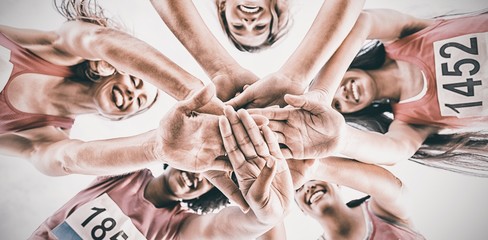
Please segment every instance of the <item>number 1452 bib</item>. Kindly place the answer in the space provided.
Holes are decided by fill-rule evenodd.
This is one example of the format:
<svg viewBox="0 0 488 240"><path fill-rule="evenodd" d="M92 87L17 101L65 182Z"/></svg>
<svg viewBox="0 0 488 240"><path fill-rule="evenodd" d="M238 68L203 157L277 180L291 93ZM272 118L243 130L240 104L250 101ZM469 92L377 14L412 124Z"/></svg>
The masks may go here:
<svg viewBox="0 0 488 240"><path fill-rule="evenodd" d="M124 214L118 206L107 194L104 194L99 197L83 205L73 213L62 223L53 229L52 233L58 237L58 239L91 239L98 240L107 239L111 240L146 239L138 229L133 224L129 217Z"/></svg>
<svg viewBox="0 0 488 240"><path fill-rule="evenodd" d="M434 42L434 50L437 86L437 90L440 110L442 116L455 116L459 118L488 116L488 33L475 33Z"/></svg>

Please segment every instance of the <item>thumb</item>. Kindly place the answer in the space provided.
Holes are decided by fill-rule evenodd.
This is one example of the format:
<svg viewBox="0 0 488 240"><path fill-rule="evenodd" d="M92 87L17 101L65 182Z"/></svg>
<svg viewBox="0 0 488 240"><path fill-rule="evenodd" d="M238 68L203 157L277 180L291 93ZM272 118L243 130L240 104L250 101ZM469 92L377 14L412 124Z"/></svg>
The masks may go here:
<svg viewBox="0 0 488 240"><path fill-rule="evenodd" d="M251 95L249 92L250 91L243 91L243 92L226 102L225 103L226 105L230 105L231 106L235 109L237 109L241 108L246 105L246 104L252 100Z"/></svg>
<svg viewBox="0 0 488 240"><path fill-rule="evenodd" d="M261 206L265 205L270 193L272 184L277 171L278 160L272 156L266 157L266 165L262 168L260 173L255 181L252 185L248 192L252 197L253 200Z"/></svg>
<svg viewBox="0 0 488 240"><path fill-rule="evenodd" d="M313 114L318 114L324 111L323 108L323 104L319 101L313 101L308 97L311 95L296 95L286 94L284 97L286 103L294 107L302 109L312 113Z"/></svg>
<svg viewBox="0 0 488 240"><path fill-rule="evenodd" d="M179 104L178 108L188 114L190 113L188 112L194 111L202 107L211 101L211 100L215 95L215 85L213 84L208 84L201 90L190 98L186 100L181 101Z"/></svg>

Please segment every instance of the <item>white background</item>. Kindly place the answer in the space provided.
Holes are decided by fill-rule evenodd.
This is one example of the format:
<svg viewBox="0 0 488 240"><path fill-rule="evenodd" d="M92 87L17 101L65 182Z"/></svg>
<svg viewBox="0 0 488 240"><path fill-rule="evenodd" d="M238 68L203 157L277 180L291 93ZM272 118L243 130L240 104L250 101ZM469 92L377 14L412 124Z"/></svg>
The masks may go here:
<svg viewBox="0 0 488 240"><path fill-rule="evenodd" d="M425 167L405 160L390 170L398 175L411 190L412 204L411 214L418 230L422 232L428 239L488 239L488 209L486 205L488 185L488 179L470 177ZM48 177L39 173L25 160L0 156L0 217L0 239L25 239L38 227L40 223L91 181L94 177L76 175L61 177ZM206 23L226 49L245 67L261 77L278 69L292 52L303 37L314 18L321 4L321 0L295 0L293 6L294 25L287 37L274 48L258 54L240 53L229 44L221 30L210 0L195 1ZM154 46L179 65L204 81L209 80L198 65L162 22L148 1L110 0L98 0L111 12L120 18L135 35ZM130 135L156 128L161 117L175 102L170 96L163 96L160 102L145 114L122 122L110 122L91 116L83 116L78 118L72 132L72 137L86 140ZM1 0L0 5L0 23L18 27L54 30L64 20L54 11L50 0ZM431 1L412 0L408 1L367 0L366 8L394 8L421 17L430 17L443 14L488 8L488 3L480 1L439 0ZM289 239L315 239L322 232L313 220L305 216L296 207L285 221ZM345 190L346 199L358 195L354 192ZM156 174L161 170L161 166L150 166Z"/></svg>

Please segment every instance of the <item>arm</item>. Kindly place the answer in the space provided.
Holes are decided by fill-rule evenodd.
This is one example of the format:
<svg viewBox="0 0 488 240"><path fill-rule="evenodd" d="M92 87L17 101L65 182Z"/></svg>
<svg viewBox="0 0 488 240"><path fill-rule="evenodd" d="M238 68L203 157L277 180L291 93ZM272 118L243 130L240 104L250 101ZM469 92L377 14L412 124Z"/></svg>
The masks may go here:
<svg viewBox="0 0 488 240"><path fill-rule="evenodd" d="M236 92L241 92L244 85L249 85L256 81L258 77L240 66L222 46L209 30L191 0L169 1L171 0L151 0L152 4L164 22L196 60L217 87L217 94L220 99L226 100L234 96ZM240 83L235 82L240 80Z"/></svg>
<svg viewBox="0 0 488 240"><path fill-rule="evenodd" d="M423 126L415 126L402 122L398 120L394 120L391 124L387 133L384 134L370 131L360 130L350 126L346 126L346 130L341 137L345 143L339 153L366 163L392 165L402 160L408 159L417 151L428 136L436 132L438 128ZM364 144L369 142L374 144Z"/></svg>
<svg viewBox="0 0 488 240"><path fill-rule="evenodd" d="M227 161L215 158L224 154L223 148L218 126L218 117L214 115L193 113L193 111L205 105L214 97L215 89L210 85L187 100L181 101L164 116L158 129L134 136L94 141L84 141L69 139L67 134L54 127L46 127L9 134L5 134L0 137L0 148L3 153L28 159L42 172L49 175L64 175L73 173L101 175L122 173L142 168L145 164L155 161L159 161L181 169L194 172L212 169L219 170L227 170L232 169Z"/></svg>
<svg viewBox="0 0 488 240"><path fill-rule="evenodd" d="M186 99L204 86L204 83L181 68L152 46L126 33L113 29L89 23L78 21L70 21L63 24L57 31L47 32L14 28L1 26L0 30L9 37L20 45L32 51L37 55L55 64L69 66L74 65L84 60L104 60L119 70L149 82L153 84L178 100Z"/></svg>
<svg viewBox="0 0 488 240"><path fill-rule="evenodd" d="M381 167L375 165L367 164L348 159L332 157L324 159L321 159L314 175L313 178L324 181L346 186L370 195L373 211L380 216L397 221L401 221L405 223L409 223L409 211L407 211L406 196L406 190L401 181L389 171Z"/></svg>
<svg viewBox="0 0 488 240"><path fill-rule="evenodd" d="M326 102L331 102L333 96L350 64L361 48L365 40L370 39L379 39L385 42L390 42L418 31L428 26L432 20L419 19L393 10L385 9L375 9L373 10L363 10L353 28L344 41L331 58L321 69L311 87L310 91L318 89L327 93L327 97Z"/></svg>

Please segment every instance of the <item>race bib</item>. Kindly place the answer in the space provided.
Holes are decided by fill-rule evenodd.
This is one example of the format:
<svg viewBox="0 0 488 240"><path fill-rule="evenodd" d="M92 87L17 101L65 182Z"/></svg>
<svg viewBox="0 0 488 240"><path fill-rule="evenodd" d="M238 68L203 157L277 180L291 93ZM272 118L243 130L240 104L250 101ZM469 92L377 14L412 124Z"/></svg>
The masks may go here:
<svg viewBox="0 0 488 240"><path fill-rule="evenodd" d="M5 87L12 73L13 69L13 65L10 61L11 52L10 49L6 48L5 47L0 45L0 91L2 91Z"/></svg>
<svg viewBox="0 0 488 240"><path fill-rule="evenodd" d="M488 33L475 33L434 42L434 49L437 89L440 111L442 116L454 116L460 118L488 116L488 40Z"/></svg>
<svg viewBox="0 0 488 240"><path fill-rule="evenodd" d="M100 240L104 239L113 240L125 240L134 239L132 240L146 239L140 231L135 227L130 218L126 216L118 206L107 194L104 194L99 197L85 204L74 212L62 223L52 230L53 234L59 239L77 239L81 240L87 239Z"/></svg>

